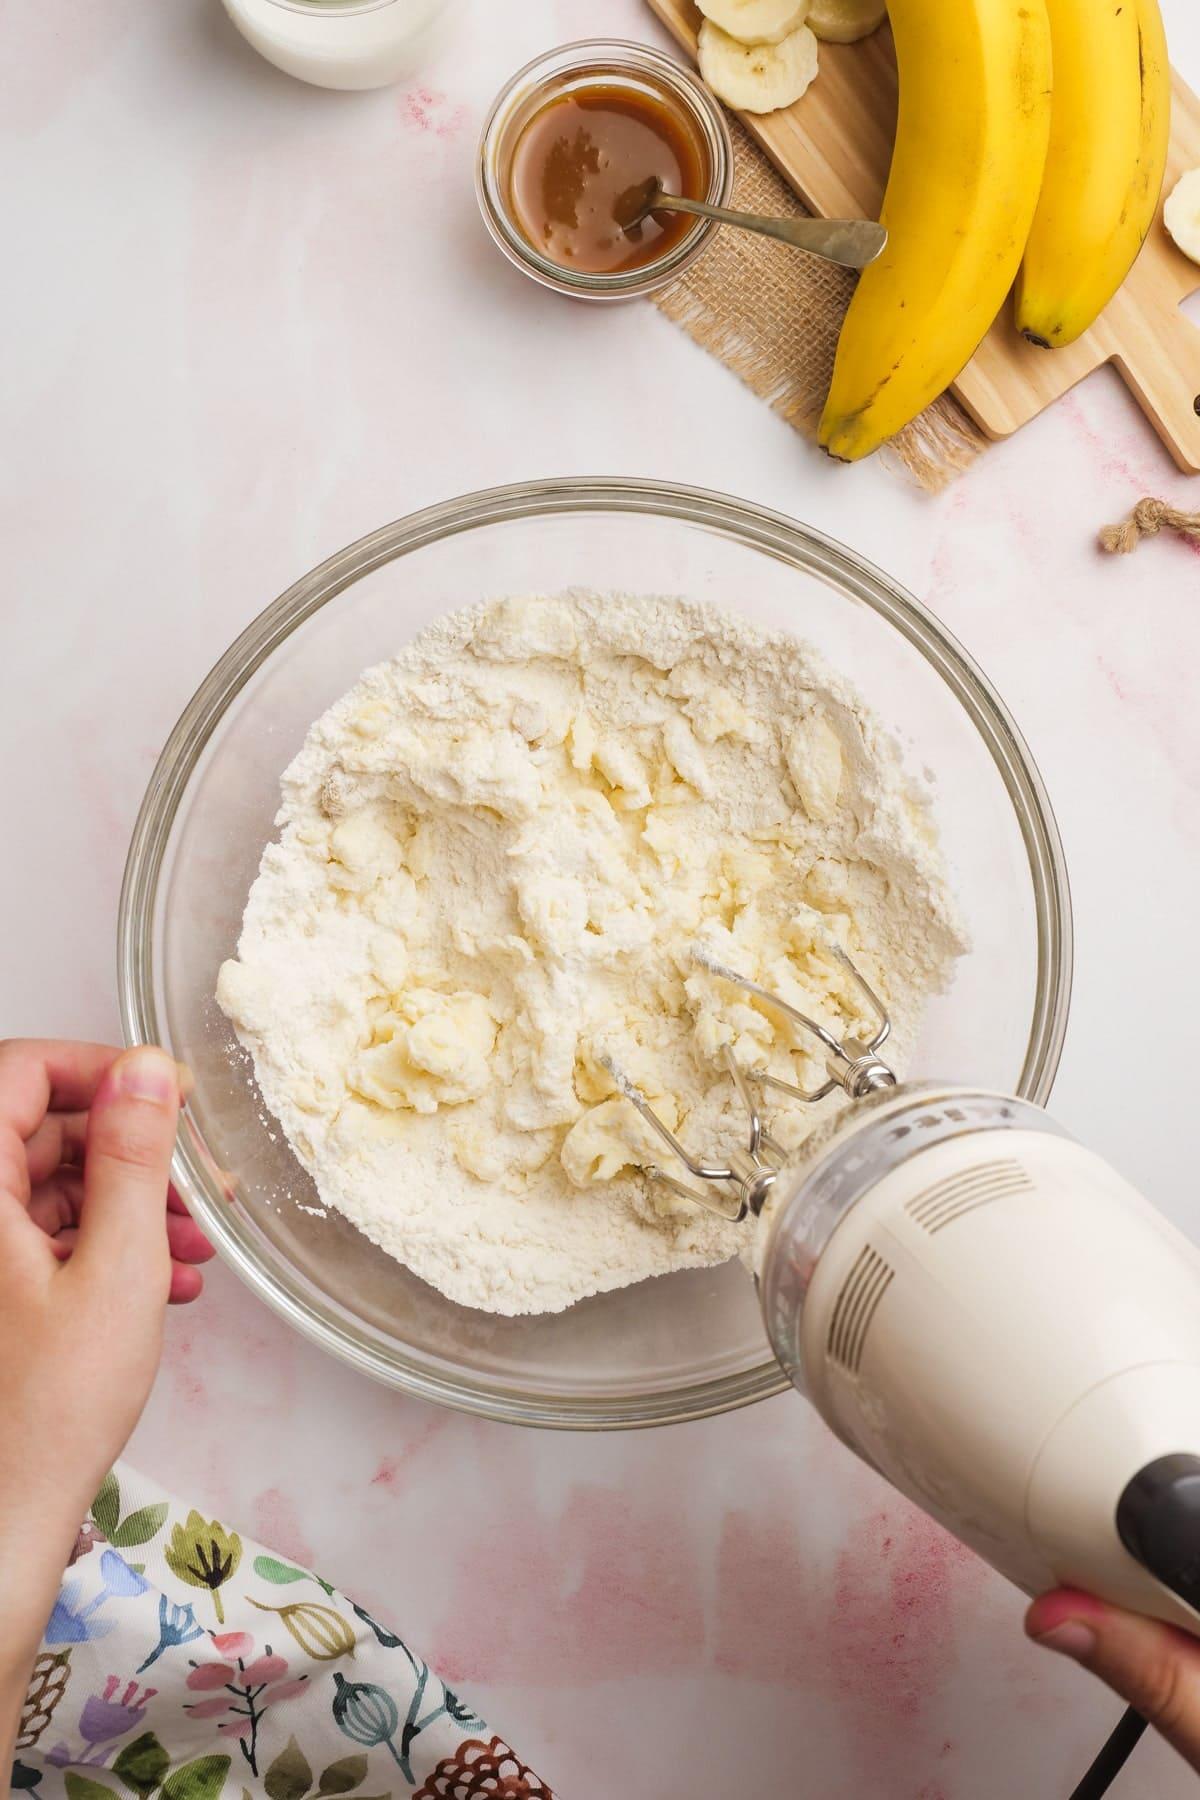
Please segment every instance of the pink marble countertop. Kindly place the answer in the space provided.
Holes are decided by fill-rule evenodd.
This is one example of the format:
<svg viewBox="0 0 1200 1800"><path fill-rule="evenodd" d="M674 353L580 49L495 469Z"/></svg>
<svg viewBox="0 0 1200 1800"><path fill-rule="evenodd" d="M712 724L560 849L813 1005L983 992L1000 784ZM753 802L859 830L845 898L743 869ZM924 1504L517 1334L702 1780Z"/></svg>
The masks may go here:
<svg viewBox="0 0 1200 1800"><path fill-rule="evenodd" d="M0 982L4 1032L114 1035L114 914L128 832L160 743L204 670L263 604L323 556L389 518L464 490L549 472L653 475L744 494L816 523L884 566L934 607L983 664L1026 731L1063 825L1078 915L1078 988L1054 1109L1196 1236L1200 1211L1183 1074L1199 992L1195 925L1200 857L1200 559L1166 539L1119 563L1096 555L1094 532L1147 491L1198 504L1111 371L1099 374L934 500L875 465L848 472L821 459L648 306L583 314L509 271L484 236L471 197L474 139L486 100L515 65L544 47L601 27L587 0L477 1L451 52L409 87L366 96L329 95L289 81L256 60L212 0L74 7L65 0L11 0L0 88L1 185L5 596L0 622L1 817L8 949ZM170 1320L164 1366L130 1458L177 1490L322 1570L424 1648L566 1797L820 1794L824 1800L994 1800L1066 1793L1117 1715L1110 1696L1022 1640L1019 1597L856 1464L792 1397L694 1427L608 1438L534 1434L469 1421L375 1388L300 1341L218 1266L203 1304ZM1114 1795L1191 1796L1194 1782L1158 1744L1142 1747ZM1200 82L1200 24L1190 0L1166 0L1176 63ZM525 404L535 357L571 368L571 404ZM607 0L604 30L657 37L639 0Z"/></svg>

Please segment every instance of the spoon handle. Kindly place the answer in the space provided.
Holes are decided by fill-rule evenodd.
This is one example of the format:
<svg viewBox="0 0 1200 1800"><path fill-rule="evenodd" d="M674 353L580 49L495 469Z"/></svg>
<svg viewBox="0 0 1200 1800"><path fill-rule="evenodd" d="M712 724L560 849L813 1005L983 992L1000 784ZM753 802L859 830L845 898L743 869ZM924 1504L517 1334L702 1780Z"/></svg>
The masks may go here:
<svg viewBox="0 0 1200 1800"><path fill-rule="evenodd" d="M692 214L770 237L844 267L862 269L879 255L887 242L887 233L881 225L868 220L829 220L814 218L772 218L741 212L667 194L657 194L650 210L671 210Z"/></svg>

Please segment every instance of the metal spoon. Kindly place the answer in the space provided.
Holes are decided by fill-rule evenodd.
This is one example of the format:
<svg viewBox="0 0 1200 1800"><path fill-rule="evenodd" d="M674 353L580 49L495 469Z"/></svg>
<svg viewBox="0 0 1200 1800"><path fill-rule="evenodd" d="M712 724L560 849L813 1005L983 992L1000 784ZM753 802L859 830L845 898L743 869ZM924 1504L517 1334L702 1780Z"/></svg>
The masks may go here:
<svg viewBox="0 0 1200 1800"><path fill-rule="evenodd" d="M618 198L613 213L625 232L631 234L655 211L683 212L768 236L844 267L860 270L877 258L887 243L887 232L880 224L866 220L829 220L814 218L773 218L732 210L666 193L656 178L628 189Z"/></svg>

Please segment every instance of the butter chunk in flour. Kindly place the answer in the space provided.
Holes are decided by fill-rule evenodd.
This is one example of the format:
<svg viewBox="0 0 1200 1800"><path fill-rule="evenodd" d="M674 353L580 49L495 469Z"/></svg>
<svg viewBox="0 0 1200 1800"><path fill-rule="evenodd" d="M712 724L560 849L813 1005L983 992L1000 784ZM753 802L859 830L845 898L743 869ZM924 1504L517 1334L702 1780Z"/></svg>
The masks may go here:
<svg viewBox="0 0 1200 1800"><path fill-rule="evenodd" d="M714 1155L741 1139L745 1123L720 1059L727 1044L744 1065L808 1083L820 1073L777 1016L692 962L694 942L838 1030L854 1029L857 997L829 943L841 942L890 1005L901 1060L927 996L943 987L965 942L947 887L926 798L904 774L897 747L848 684L801 643L676 598L576 593L504 599L439 621L393 660L372 669L315 724L283 779L279 839L267 847L246 907L237 957L221 967L217 998L250 1052L262 1094L326 1202L453 1301L506 1314L561 1310L587 1295L681 1268L719 1263L743 1249L746 1231L681 1202L640 1172L659 1152L597 1058L608 1051L691 1145ZM815 1121L801 1106L772 1098L776 1134L797 1144Z"/></svg>

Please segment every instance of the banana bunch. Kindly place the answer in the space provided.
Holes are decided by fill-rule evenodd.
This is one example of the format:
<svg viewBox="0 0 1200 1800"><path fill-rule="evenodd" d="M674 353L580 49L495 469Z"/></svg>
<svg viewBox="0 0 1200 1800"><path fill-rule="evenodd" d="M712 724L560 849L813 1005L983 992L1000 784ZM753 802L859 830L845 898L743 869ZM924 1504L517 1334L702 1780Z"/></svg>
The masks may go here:
<svg viewBox="0 0 1200 1800"><path fill-rule="evenodd" d="M1155 216L1164 173L1169 130L1170 72L1157 0L889 0L901 87L895 151L881 217L890 237L884 253L862 275L845 321L818 438L830 454L847 461L864 457L897 432L956 378L998 314L1015 280L1017 325L1033 342L1055 347L1073 342L1092 323L1123 281Z"/></svg>

